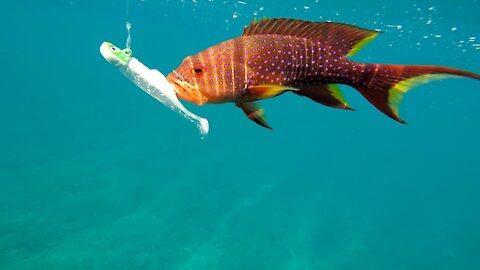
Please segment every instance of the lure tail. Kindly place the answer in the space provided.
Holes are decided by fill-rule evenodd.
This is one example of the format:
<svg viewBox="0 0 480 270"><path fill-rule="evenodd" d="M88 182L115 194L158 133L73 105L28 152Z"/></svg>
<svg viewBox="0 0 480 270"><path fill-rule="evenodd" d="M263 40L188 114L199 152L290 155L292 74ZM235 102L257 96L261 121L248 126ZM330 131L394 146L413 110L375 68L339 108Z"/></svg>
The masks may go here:
<svg viewBox="0 0 480 270"><path fill-rule="evenodd" d="M452 77L467 77L480 80L480 75L458 69L438 66L393 65L383 65L378 64L374 65L367 65L369 71L360 83L353 85L363 96L379 110L393 119L401 123L407 123L399 117L399 107L402 101L404 94L414 87L434 80Z"/></svg>

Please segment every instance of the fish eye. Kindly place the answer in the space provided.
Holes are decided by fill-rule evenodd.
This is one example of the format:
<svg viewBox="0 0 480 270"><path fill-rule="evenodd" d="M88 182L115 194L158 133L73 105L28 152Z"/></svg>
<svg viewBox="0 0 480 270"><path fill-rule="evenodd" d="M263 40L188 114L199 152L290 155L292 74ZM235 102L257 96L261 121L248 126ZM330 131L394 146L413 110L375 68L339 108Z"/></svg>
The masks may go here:
<svg viewBox="0 0 480 270"><path fill-rule="evenodd" d="M204 69L202 68L193 68L192 71L193 75L196 76L200 76L204 73Z"/></svg>
<svg viewBox="0 0 480 270"><path fill-rule="evenodd" d="M111 50L115 52L116 50L117 52L117 48L115 47L111 47Z"/></svg>

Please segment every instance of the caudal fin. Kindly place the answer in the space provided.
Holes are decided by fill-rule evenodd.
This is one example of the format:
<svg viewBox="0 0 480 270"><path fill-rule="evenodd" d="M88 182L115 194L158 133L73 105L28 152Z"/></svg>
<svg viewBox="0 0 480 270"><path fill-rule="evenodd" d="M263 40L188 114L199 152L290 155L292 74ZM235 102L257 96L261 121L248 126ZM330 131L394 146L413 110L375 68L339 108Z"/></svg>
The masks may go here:
<svg viewBox="0 0 480 270"><path fill-rule="evenodd" d="M480 75L458 69L438 66L388 65L378 65L368 65L372 75L367 77L359 84L354 86L363 96L379 110L385 114L398 122L405 123L399 116L399 107L402 101L404 94L414 87L434 80L452 77L467 77L480 80Z"/></svg>

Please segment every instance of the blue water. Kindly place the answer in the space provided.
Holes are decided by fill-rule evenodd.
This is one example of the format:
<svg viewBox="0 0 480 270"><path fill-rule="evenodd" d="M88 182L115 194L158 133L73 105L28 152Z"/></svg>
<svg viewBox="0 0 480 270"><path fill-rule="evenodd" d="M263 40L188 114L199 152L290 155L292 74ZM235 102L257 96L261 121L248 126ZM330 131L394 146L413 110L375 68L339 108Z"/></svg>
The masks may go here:
<svg viewBox="0 0 480 270"><path fill-rule="evenodd" d="M480 125L479 118L480 82L469 79L449 79L418 87L406 95L400 114L410 125L398 124L377 111L353 89L344 86L346 98L358 112L342 111L324 107L289 93L263 102L274 132L259 127L250 121L233 104L197 106L186 104L193 112L210 119L210 134L206 140L201 140L195 127L138 89L102 58L97 47L105 40L123 46L125 39L126 2L121 0L60 1L2 1L0 49L2 54L0 112L0 269L380 269L480 269ZM146 65L166 73L175 68L185 57L224 40L237 36L254 17L288 17L319 21L332 20L380 30L385 32L353 58L359 62L445 65L480 72L479 26L480 0L448 1L315 1L311 0L289 1L176 1L130 0L129 18L133 25L133 53Z"/></svg>

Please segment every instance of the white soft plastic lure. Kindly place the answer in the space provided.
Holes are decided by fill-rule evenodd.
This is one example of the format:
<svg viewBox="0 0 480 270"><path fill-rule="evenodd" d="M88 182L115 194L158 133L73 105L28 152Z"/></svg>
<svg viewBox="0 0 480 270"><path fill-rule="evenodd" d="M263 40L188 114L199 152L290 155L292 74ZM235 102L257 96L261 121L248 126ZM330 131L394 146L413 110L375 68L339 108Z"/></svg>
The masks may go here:
<svg viewBox="0 0 480 270"><path fill-rule="evenodd" d="M123 74L140 88L147 93L171 109L182 115L197 126L203 138L208 134L209 128L209 124L207 119L198 116L190 112L181 104L176 95L175 89L166 79L162 73L155 69L150 69L144 65L134 57L132 57L132 50L128 48L122 50L108 42L103 42L100 47L100 51L103 57L110 63L119 69Z"/></svg>

